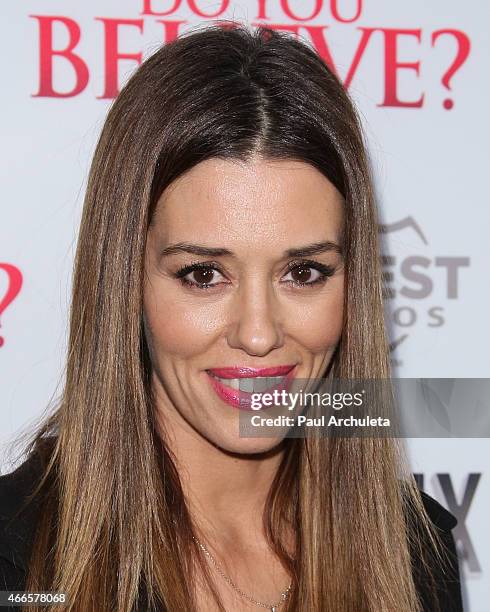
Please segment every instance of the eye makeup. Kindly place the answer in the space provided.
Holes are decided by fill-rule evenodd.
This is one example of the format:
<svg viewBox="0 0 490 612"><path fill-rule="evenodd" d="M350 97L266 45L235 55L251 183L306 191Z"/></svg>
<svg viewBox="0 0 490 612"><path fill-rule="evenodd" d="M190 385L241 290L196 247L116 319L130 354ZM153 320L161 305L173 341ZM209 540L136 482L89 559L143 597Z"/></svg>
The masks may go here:
<svg viewBox="0 0 490 612"><path fill-rule="evenodd" d="M174 277L180 281L184 286L201 290L208 290L230 282L222 270L220 264L215 261L209 261L207 262L193 262L182 267L174 273ZM336 267L313 260L300 259L289 262L286 268L286 275L292 275L291 279L282 280L282 282L296 288L308 288L325 283L335 272ZM314 271L313 275L310 270Z"/></svg>

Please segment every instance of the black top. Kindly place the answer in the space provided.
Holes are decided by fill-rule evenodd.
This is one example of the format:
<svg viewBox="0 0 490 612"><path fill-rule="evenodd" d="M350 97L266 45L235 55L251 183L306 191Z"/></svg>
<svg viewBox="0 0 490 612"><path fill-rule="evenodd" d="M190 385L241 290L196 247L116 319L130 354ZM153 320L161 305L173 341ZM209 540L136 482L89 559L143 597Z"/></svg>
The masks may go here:
<svg viewBox="0 0 490 612"><path fill-rule="evenodd" d="M33 489L40 475L40 463L33 455L13 472L0 477L0 590L17 591L24 591L26 571L36 523L39 513L39 507L36 503L27 505L27 509L16 516L26 497ZM432 568L438 587L438 595L441 612L463 612L458 562L452 530L457 524L456 518L433 498L421 491L422 500L430 519L438 529L447 552L450 564L444 571L438 565ZM427 578L422 565L415 557L415 551L412 552L415 585L423 603L423 612L433 612L428 593ZM12 606L4 610L19 611L20 607Z"/></svg>

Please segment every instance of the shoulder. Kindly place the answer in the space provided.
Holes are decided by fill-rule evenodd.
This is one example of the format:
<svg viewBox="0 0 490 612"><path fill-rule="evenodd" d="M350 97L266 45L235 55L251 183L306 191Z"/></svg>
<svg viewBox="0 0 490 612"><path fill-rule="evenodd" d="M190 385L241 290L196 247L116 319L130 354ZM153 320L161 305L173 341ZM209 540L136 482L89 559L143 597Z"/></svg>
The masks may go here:
<svg viewBox="0 0 490 612"><path fill-rule="evenodd" d="M35 500L29 504L30 495L34 492L42 473L42 464L39 457L35 454L31 454L15 471L0 477L0 589L11 589L20 590L24 580L29 558L39 511L39 503Z"/></svg>
<svg viewBox="0 0 490 612"><path fill-rule="evenodd" d="M457 524L457 518L433 498L424 492L420 491L421 499L427 514L438 536L440 557L435 554L434 549L425 530L419 525L414 528L418 538L410 543L415 584L423 604L423 611L432 612L434 608L430 593L434 590L441 612L463 612L458 555L456 549L454 536L452 531Z"/></svg>
<svg viewBox="0 0 490 612"><path fill-rule="evenodd" d="M420 495L426 511L434 526L443 531L451 531L457 524L457 520L455 516L445 508L437 501L425 492L420 489Z"/></svg>

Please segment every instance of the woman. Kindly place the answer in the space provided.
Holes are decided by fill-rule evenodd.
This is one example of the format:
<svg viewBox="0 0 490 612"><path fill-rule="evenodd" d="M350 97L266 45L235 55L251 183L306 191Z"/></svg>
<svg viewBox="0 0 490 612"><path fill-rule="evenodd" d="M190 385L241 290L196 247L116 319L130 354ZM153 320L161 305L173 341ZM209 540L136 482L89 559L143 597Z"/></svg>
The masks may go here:
<svg viewBox="0 0 490 612"><path fill-rule="evenodd" d="M395 440L383 438L247 438L238 436L237 388L243 378L258 386L268 377L388 378L389 360L384 324L375 204L361 128L354 108L343 86L311 48L283 33L221 23L192 31L160 49L137 70L111 107L92 162L76 254L65 387L56 412L33 438L31 457L18 471L3 478L4 519L1 551L6 588L68 592L71 610L251 611L256 610L411 612L425 610L462 610L453 535L454 517L426 495L421 498ZM23 501L39 483L38 491L24 512Z"/></svg>

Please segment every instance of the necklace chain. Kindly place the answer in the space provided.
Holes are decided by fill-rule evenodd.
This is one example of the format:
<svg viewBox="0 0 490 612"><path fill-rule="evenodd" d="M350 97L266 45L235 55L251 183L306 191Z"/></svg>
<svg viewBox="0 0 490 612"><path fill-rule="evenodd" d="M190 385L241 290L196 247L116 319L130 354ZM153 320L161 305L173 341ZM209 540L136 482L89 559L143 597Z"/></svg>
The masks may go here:
<svg viewBox="0 0 490 612"><path fill-rule="evenodd" d="M290 583L286 590L281 593L281 597L279 601L275 603L265 603L257 600L240 589L233 581L230 577L226 575L209 551L197 538L193 536L193 539L212 564L219 575L242 597L255 605L269 610L272 612L277 612L278 608L285 602L288 597L292 587L292 583Z"/></svg>

